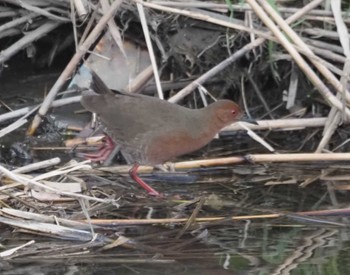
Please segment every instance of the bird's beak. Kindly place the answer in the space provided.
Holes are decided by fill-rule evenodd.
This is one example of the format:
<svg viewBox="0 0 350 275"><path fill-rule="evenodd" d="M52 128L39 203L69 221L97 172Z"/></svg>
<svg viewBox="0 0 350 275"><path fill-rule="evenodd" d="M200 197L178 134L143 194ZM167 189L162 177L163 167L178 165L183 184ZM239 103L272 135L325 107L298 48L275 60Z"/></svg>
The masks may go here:
<svg viewBox="0 0 350 275"><path fill-rule="evenodd" d="M256 120L252 118L247 116L248 115L243 115L241 119L238 121L243 122L244 122L256 125L258 125L258 124Z"/></svg>

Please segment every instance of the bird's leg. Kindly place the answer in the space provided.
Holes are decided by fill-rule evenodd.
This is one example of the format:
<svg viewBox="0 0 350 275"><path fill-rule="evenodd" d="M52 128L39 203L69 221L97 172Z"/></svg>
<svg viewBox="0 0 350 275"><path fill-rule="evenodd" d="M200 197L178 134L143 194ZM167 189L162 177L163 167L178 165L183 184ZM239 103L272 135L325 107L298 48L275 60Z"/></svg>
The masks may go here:
<svg viewBox="0 0 350 275"><path fill-rule="evenodd" d="M137 175L137 171L139 167L139 164L137 163L136 162L130 170L129 169L129 174L131 178L135 181L151 195L158 196L160 196L160 194L155 190L147 184Z"/></svg>
<svg viewBox="0 0 350 275"><path fill-rule="evenodd" d="M84 158L89 159L92 161L102 161L106 160L111 153L115 147L115 145L112 139L107 135L105 144L95 153L87 153L83 154Z"/></svg>

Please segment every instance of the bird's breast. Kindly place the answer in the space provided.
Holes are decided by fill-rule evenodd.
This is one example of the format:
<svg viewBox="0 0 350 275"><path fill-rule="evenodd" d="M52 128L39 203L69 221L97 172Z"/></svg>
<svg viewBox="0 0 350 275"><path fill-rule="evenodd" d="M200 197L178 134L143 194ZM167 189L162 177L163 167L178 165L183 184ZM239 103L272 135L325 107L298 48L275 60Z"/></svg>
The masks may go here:
<svg viewBox="0 0 350 275"><path fill-rule="evenodd" d="M148 164L154 165L155 164L160 164L177 157L197 150L203 147L210 142L215 134L210 135L204 134L200 136L190 135L185 132L178 132L180 131L167 135L160 135L154 138L148 145L146 149L146 156Z"/></svg>

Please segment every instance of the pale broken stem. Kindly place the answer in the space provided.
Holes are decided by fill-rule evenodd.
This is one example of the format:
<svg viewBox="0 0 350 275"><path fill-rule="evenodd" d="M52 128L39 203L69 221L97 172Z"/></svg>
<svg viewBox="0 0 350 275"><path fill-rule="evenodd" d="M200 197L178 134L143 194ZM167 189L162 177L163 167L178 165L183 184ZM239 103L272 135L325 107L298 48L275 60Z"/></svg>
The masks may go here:
<svg viewBox="0 0 350 275"><path fill-rule="evenodd" d="M19 168L12 170L13 173L20 173L22 174L34 171L40 169L46 168L59 164L61 161L61 159L57 157L55 158L54 158L38 162L32 163L28 165L23 166Z"/></svg>
<svg viewBox="0 0 350 275"><path fill-rule="evenodd" d="M248 135L254 140L261 144L263 146L268 150L271 152L273 152L275 151L273 147L264 140L254 132L252 131L248 125L252 125L244 122L238 122L239 126L246 130Z"/></svg>
<svg viewBox="0 0 350 275"><path fill-rule="evenodd" d="M295 107L295 102L297 97L298 87L299 80L298 75L294 61L291 65L291 70L287 92L286 105L286 109L290 110L294 105Z"/></svg>
<svg viewBox="0 0 350 275"><path fill-rule="evenodd" d="M158 69L154 52L151 40L149 31L145 14L143 6L139 3L137 3L137 7L143 31L145 38L146 43L151 61L153 69L154 76L157 89L158 96L160 99L164 99L164 97L160 82L160 78L159 76Z"/></svg>
<svg viewBox="0 0 350 275"><path fill-rule="evenodd" d="M231 157L202 160L187 161L174 163L175 169L183 169L198 168L216 166L220 166L236 164L252 163L256 164L260 163L291 162L304 162L327 161L350 161L350 153L298 153L294 154L251 154L243 156L239 156ZM130 170L131 166L125 165L126 166L108 167L101 167L97 169L101 171L117 173L126 173ZM151 172L154 168L150 166L140 166L138 170L139 173Z"/></svg>
<svg viewBox="0 0 350 275"><path fill-rule="evenodd" d="M279 28L275 24L258 4L255 0L247 0L248 4L251 5L254 10L259 17L264 23L274 34L280 42L293 58L298 65L304 73L308 76L312 83L313 83L320 93L331 106L335 106L338 110L342 110L343 106L342 102L334 96L325 84L321 80L318 76L306 62L301 55L289 41ZM350 111L347 107L345 110L347 117L350 117ZM341 87L336 87L339 92L344 92Z"/></svg>
<svg viewBox="0 0 350 275"><path fill-rule="evenodd" d="M49 109L55 97L59 90L72 73L75 68L80 61L82 57L96 40L106 25L109 20L114 14L117 9L121 4L123 0L115 0L112 5L110 9L100 20L84 42L78 47L77 51L59 77L56 82L51 89L46 97L39 110L37 115L33 119L32 123L27 132L29 135L33 135L39 125L41 121L41 117L45 115Z"/></svg>

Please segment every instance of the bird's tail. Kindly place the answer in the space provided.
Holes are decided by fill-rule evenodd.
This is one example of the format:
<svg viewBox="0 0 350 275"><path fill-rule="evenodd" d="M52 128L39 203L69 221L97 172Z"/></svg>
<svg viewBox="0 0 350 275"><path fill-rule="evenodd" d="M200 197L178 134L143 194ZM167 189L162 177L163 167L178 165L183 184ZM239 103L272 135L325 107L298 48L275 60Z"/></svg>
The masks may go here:
<svg viewBox="0 0 350 275"><path fill-rule="evenodd" d="M82 97L80 101L84 108L92 112L99 113L105 109L102 106L107 106L108 102L110 98L111 97L107 95L114 95L113 93L107 86L103 81L97 74L97 73L90 69L91 77L90 91L86 91L82 93Z"/></svg>
<svg viewBox="0 0 350 275"><path fill-rule="evenodd" d="M108 94L114 94L107 86L102 79L98 76L96 72L90 69L91 75L92 76L90 88L96 93L101 95Z"/></svg>

